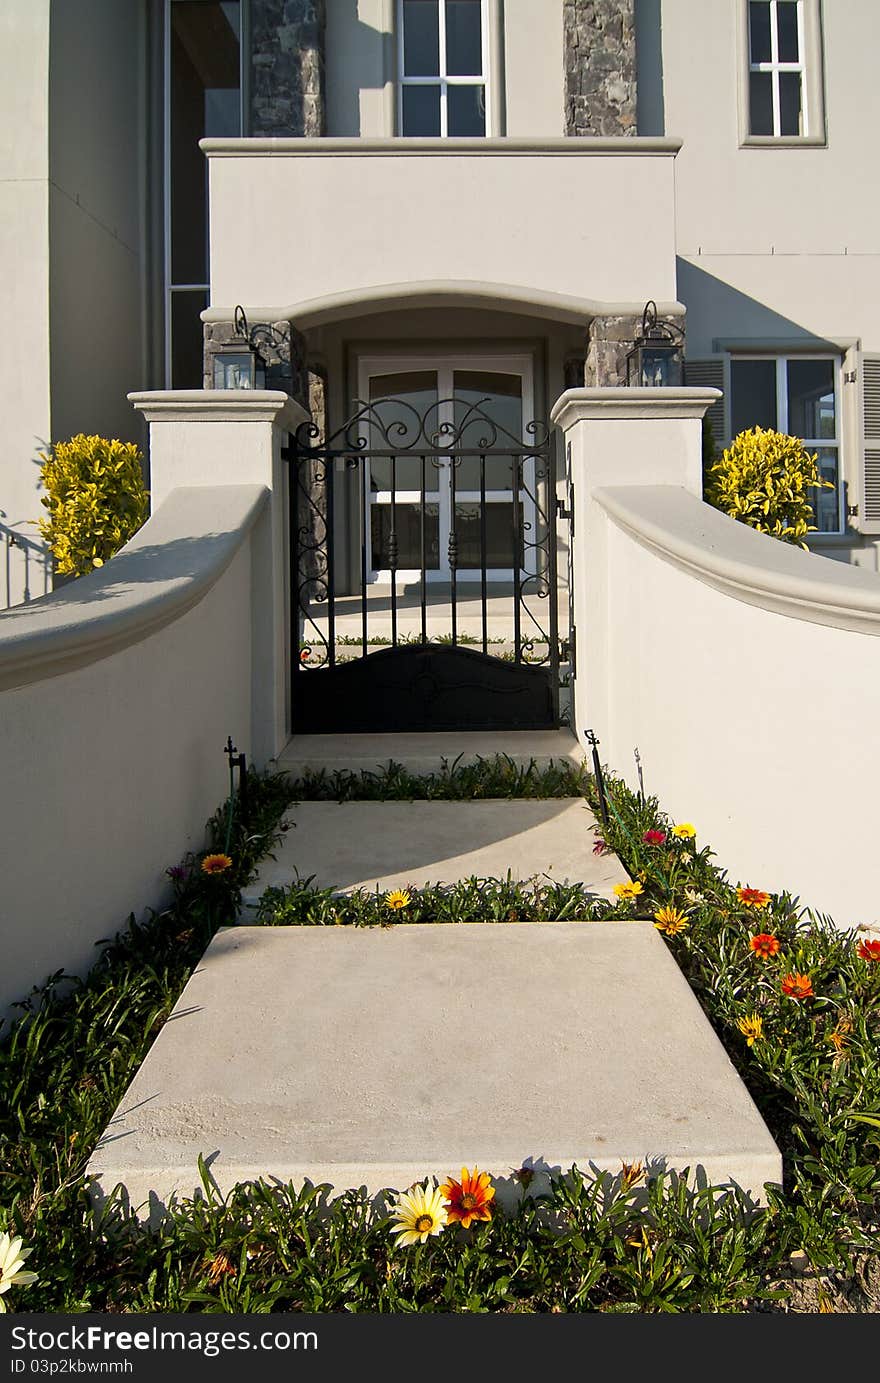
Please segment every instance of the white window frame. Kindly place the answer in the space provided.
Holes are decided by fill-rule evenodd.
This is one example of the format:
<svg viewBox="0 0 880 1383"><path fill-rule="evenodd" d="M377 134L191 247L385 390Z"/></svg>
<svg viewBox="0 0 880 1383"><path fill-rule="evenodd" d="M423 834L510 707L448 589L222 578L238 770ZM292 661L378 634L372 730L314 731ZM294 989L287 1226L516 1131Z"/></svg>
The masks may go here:
<svg viewBox="0 0 880 1383"><path fill-rule="evenodd" d="M396 0L397 66L397 128L401 135L405 135L403 120L403 95L405 86L440 86L440 138L448 138L448 88L455 85L468 86L482 85L485 117L485 131L483 136L472 136L476 138L489 138L495 133L490 53L490 24L495 20L488 0L479 0L481 11L481 73L470 75L451 75L446 73L446 45L445 0L439 0L438 7L439 39L439 75L409 76L404 73L404 0Z"/></svg>
<svg viewBox="0 0 880 1383"><path fill-rule="evenodd" d="M174 282L172 278L171 195L171 12L176 0L164 0L163 35L163 205L164 214L163 297L165 315L164 322L164 376L166 389L172 388L172 295L176 293L189 293L202 292L210 299L210 282L200 283ZM239 54L240 127L243 135L247 133L249 97L249 0L238 0L240 33ZM206 247L206 264L210 280L210 243ZM209 219L205 229L210 242Z"/></svg>
<svg viewBox="0 0 880 1383"><path fill-rule="evenodd" d="M766 148L824 146L826 142L825 128L822 25L819 0L798 0L799 63L780 63L778 59L778 31L775 15L778 0L763 0L771 5L771 63L751 63L749 0L738 0L738 46L740 141L741 147ZM795 70L801 74L802 133L795 135L789 134L751 135L750 74L754 71L766 71L772 74L774 129L779 129L779 73Z"/></svg>
<svg viewBox="0 0 880 1383"><path fill-rule="evenodd" d="M836 529L816 532L808 535L808 540L840 537L846 533L846 480L843 467L844 457L843 438L846 430L843 415L843 359L841 355L826 351L798 351L785 353L757 349L749 351L737 351L730 355L728 368L729 388L729 414L731 429L735 403L732 368L736 363L751 360L776 361L776 429L782 433L789 434L789 424L787 375L789 363L813 360L831 362L834 368L835 434L834 439L802 438L806 450L811 453L823 450L835 450L837 459L837 485L838 525Z"/></svg>
<svg viewBox="0 0 880 1383"><path fill-rule="evenodd" d="M534 415L534 358L529 354L503 355L462 353L429 355L413 353L404 355L358 357L358 398L366 402L370 396L370 379L377 375L436 370L438 381L438 422L452 422L451 410L443 410L442 404L451 397L454 372L461 370L483 370L520 376L522 380L522 409L523 427ZM370 505L390 501L390 491L371 491L369 458L364 465L364 510L366 517L367 581L371 584L391 584L391 570L373 567ZM451 525L451 490L440 481L438 485L440 567L426 572L426 583L448 583L450 579L447 554ZM528 492L534 493L534 458L528 458L524 464L521 497L524 521L535 531L536 515ZM487 580L491 582L512 581L514 573L512 568L487 568ZM461 585L481 580L480 568L458 568L456 581ZM460 503L480 503L480 491L456 489L456 500ZM420 503L421 492L396 490L395 503ZM512 491L486 489L486 503L510 501ZM396 579L403 582L421 579L421 570L397 568ZM536 574L523 568L520 579Z"/></svg>

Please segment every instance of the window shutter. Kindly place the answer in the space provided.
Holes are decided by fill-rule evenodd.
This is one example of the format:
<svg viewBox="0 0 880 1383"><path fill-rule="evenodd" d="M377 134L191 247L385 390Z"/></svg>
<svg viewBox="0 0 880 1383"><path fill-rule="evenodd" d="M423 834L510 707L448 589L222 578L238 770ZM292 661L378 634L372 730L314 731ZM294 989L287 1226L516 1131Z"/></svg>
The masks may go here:
<svg viewBox="0 0 880 1383"><path fill-rule="evenodd" d="M702 359L686 359L684 379L688 387L716 388L724 390L724 360L721 356ZM707 410L706 416L711 424L716 450L719 456L728 442L726 415L726 397L722 397Z"/></svg>
<svg viewBox="0 0 880 1383"><path fill-rule="evenodd" d="M862 381L862 429L861 442L862 464L859 502L860 506L858 528L863 533L880 535L880 354L868 354L861 357Z"/></svg>

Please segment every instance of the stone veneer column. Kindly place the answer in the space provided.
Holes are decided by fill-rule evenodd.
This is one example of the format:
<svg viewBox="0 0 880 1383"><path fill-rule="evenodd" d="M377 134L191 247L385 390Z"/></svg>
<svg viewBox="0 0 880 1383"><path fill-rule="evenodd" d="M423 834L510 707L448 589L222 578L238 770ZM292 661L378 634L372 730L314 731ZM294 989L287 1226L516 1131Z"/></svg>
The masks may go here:
<svg viewBox="0 0 880 1383"><path fill-rule="evenodd" d="M570 136L594 135L599 136L632 135L637 133L636 106L637 93L634 0L564 0L565 88L565 112L566 134Z"/></svg>
<svg viewBox="0 0 880 1383"><path fill-rule="evenodd" d="M251 63L250 134L257 136L318 137L326 133L324 76L325 28L325 0L251 0Z"/></svg>
<svg viewBox="0 0 880 1383"><path fill-rule="evenodd" d="M304 336L288 320L269 323L248 323L251 329L270 326L278 342L277 346L270 345L260 331L256 331L256 343L266 368L266 388L283 390L300 405L309 407L309 380L306 365L306 345ZM245 343L236 332L233 321L217 321L204 323L204 346L203 389L213 389L213 379L214 357L225 347L245 348Z"/></svg>

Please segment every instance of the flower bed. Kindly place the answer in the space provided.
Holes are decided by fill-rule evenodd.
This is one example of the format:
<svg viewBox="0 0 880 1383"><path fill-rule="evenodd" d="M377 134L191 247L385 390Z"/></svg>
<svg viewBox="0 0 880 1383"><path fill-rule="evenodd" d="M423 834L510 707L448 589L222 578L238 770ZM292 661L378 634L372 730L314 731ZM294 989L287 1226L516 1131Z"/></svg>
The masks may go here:
<svg viewBox="0 0 880 1383"><path fill-rule="evenodd" d="M148 1230L118 1198L93 1215L82 1176L89 1154L215 929L234 920L240 889L275 838L290 797L333 790L391 796L593 795L587 775L560 765L548 776L498 760L417 780L399 772L292 786L280 777L251 778L251 817L245 826L222 809L210 824L210 849L170 870L175 898L169 908L104 945L91 975L69 988L59 975L28 1000L0 1050L0 1233L9 1233L2 1301L19 1310L54 1311L401 1311L609 1311L876 1310L880 1170L877 1163L880 1081L876 1056L880 1001L880 935L867 929L848 933L751 881L730 884L691 823L668 823L658 807L611 781L608 843L626 863L633 885L613 908L596 906L567 885L472 880L456 887L341 900L304 884L266 901L264 924L404 924L417 920L520 920L604 916L654 918L784 1152L785 1188L770 1191L768 1209L752 1214L739 1195L694 1191L672 1173L654 1177L642 1166L622 1166L617 1177L594 1180L576 1170L556 1181L531 1164L510 1171L519 1191L512 1210L496 1210L495 1186L476 1169L426 1168L420 1204L371 1203L357 1191L330 1198L326 1189L246 1185L221 1201L204 1170L205 1198L173 1205L161 1226ZM37 1281L20 1271L24 1248Z"/></svg>

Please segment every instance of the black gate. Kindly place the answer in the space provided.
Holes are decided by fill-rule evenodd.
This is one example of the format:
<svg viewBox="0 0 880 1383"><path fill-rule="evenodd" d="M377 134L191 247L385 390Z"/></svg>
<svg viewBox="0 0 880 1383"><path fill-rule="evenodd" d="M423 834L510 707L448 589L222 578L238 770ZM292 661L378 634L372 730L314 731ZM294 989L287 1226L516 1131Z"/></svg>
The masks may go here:
<svg viewBox="0 0 880 1383"><path fill-rule="evenodd" d="M485 403L455 398L438 401L422 414L401 398L362 404L345 426L324 440L316 423L303 422L282 454L290 462L291 614L293 727L301 733L555 728L559 723L559 646L557 586L555 468L551 433L545 424L531 421L516 437L485 411Z"/></svg>

